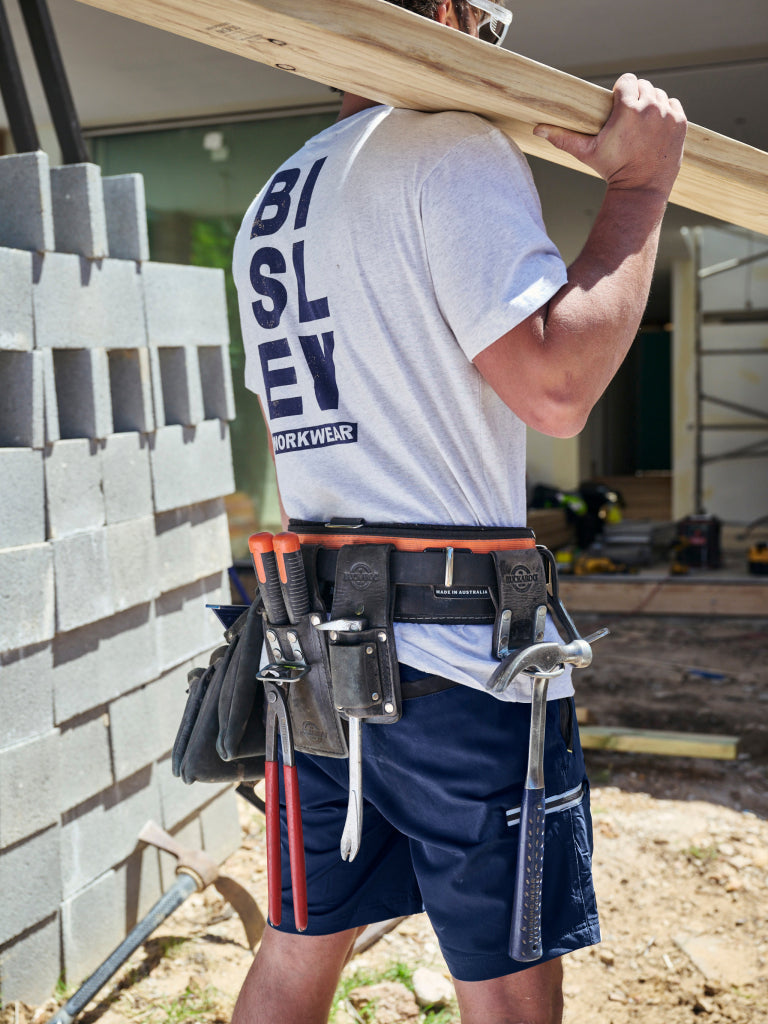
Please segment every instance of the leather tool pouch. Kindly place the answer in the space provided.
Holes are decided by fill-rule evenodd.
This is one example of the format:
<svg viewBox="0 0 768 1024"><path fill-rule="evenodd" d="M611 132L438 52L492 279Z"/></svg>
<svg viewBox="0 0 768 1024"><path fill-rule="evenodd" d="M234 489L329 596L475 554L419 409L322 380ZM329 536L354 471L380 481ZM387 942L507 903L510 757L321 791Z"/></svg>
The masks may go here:
<svg viewBox="0 0 768 1024"><path fill-rule="evenodd" d="M492 640L492 654L501 661L513 651L542 640L546 616L547 588L545 568L539 551L535 548L530 549L494 551L492 555L496 573L498 600Z"/></svg>
<svg viewBox="0 0 768 1024"><path fill-rule="evenodd" d="M301 617L297 624L286 626L276 626L265 619L265 628L270 661L302 662L309 666L309 672L301 679L291 684L288 693L288 708L293 734L294 747L297 751L317 756L348 757L348 750L342 721L334 704L330 678L328 657L323 640L313 621L321 622L324 617L313 613Z"/></svg>
<svg viewBox="0 0 768 1024"><path fill-rule="evenodd" d="M392 545L382 544L341 546L338 556L330 621L348 620L350 628L336 628L328 632L329 654L334 703L346 717L364 718L372 724L387 724L397 722L401 716L400 680L392 619L393 599L389 570ZM351 628L358 623L362 628Z"/></svg>
<svg viewBox="0 0 768 1024"><path fill-rule="evenodd" d="M261 619L252 605L225 634L228 643L214 651L207 668L195 668L188 675L188 699L172 752L172 772L188 784L197 781L207 782L256 781L264 776L265 734L262 713L262 701L259 697L260 687L255 680L262 644ZM248 756L240 755L236 760L224 759L219 707L223 699L230 710L226 725L237 733L239 743ZM231 745L232 737L225 733L227 744Z"/></svg>

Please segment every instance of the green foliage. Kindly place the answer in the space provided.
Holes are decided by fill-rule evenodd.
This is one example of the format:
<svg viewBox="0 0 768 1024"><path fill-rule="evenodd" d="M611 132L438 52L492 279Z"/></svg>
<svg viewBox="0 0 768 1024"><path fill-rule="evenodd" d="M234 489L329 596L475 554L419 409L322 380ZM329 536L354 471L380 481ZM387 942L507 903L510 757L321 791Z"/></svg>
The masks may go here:
<svg viewBox="0 0 768 1024"><path fill-rule="evenodd" d="M244 372L245 359L240 330L236 288L231 272L232 251L239 224L233 218L223 217L207 220L197 219L192 223L190 233L190 263L197 266L213 267L223 269L225 273L225 290L231 342L230 353L233 376L239 380Z"/></svg>
<svg viewBox="0 0 768 1024"><path fill-rule="evenodd" d="M55 998L62 1003L67 1001L73 995L76 990L76 986L67 982L63 974L59 978L53 992Z"/></svg>
<svg viewBox="0 0 768 1024"><path fill-rule="evenodd" d="M167 1002L154 1004L149 1015L142 1018L143 1024L192 1024L192 1022L200 1022L204 1014L217 1011L221 1007L220 992L210 985L202 989L189 984L186 989L175 999Z"/></svg>
<svg viewBox="0 0 768 1024"><path fill-rule="evenodd" d="M705 866L711 863L719 857L719 850L717 846L713 845L701 847L692 844L685 852L689 859L696 862L702 866Z"/></svg>
<svg viewBox="0 0 768 1024"><path fill-rule="evenodd" d="M398 982L413 991L413 975L417 965L413 966L402 962L393 962L380 970L374 971L359 969L349 976L342 979L335 996L330 1017L331 1024L351 991L359 987L371 986L384 981ZM439 1009L425 1009L420 1016L420 1024L460 1024L460 1016L455 1005ZM357 1014L364 1024L376 1024L376 1000L374 999L357 1009Z"/></svg>

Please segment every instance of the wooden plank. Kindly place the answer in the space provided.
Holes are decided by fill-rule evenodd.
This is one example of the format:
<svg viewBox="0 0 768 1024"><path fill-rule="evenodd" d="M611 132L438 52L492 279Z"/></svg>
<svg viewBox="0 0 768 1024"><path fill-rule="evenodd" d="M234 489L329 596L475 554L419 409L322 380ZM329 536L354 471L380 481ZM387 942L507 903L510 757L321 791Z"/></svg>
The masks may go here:
<svg viewBox="0 0 768 1024"><path fill-rule="evenodd" d="M726 615L763 618L768 616L768 579L725 580L715 577L693 579L674 577L603 577L560 579L560 596L571 614L582 613L673 615Z"/></svg>
<svg viewBox="0 0 768 1024"><path fill-rule="evenodd" d="M394 105L426 110L464 110L481 114L494 122L528 153L591 174L586 167L530 133L533 125L544 121L591 134L597 131L608 115L612 99L609 91L506 50L499 49L379 0L79 0L90 5L298 75ZM671 199L681 205L768 235L768 154L695 125L689 127L684 162Z"/></svg>
<svg viewBox="0 0 768 1024"><path fill-rule="evenodd" d="M739 737L724 735L714 735L634 729L619 727L582 726L579 731L583 748L672 756L699 757L731 761L737 757Z"/></svg>

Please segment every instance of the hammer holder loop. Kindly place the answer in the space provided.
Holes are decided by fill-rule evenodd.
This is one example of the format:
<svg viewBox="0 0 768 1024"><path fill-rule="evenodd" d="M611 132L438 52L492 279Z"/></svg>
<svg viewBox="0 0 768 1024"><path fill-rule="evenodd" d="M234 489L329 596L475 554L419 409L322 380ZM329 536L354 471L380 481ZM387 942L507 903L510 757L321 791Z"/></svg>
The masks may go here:
<svg viewBox="0 0 768 1024"><path fill-rule="evenodd" d="M360 621L364 628L326 631L334 701L337 709L346 717L366 718L370 723L387 724L398 721L401 715L400 681L393 625L393 592L390 582L390 563L392 544L348 544L339 549L336 570L331 616L332 620Z"/></svg>
<svg viewBox="0 0 768 1024"><path fill-rule="evenodd" d="M496 575L497 604L492 640L492 651L495 658L503 660L513 651L530 645L544 638L537 635L541 628L541 617L537 610L547 604L547 573L538 547L518 550L503 550L491 552Z"/></svg>

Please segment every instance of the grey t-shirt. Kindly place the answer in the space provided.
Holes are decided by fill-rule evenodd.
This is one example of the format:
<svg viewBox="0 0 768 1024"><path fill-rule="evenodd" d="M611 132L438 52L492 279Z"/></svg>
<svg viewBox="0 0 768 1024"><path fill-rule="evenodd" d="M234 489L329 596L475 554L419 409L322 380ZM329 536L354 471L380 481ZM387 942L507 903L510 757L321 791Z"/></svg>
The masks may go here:
<svg viewBox="0 0 768 1024"><path fill-rule="evenodd" d="M250 206L236 240L233 265L246 355L245 384L260 396L272 435L279 487L285 509L292 518L322 521L337 516L384 522L501 526L526 525L525 426L476 371L470 360L549 300L567 279L564 263L545 231L529 168L516 146L483 119L465 113L427 113L376 106L345 119L316 136L280 168ZM490 655L490 627L399 624L395 629L400 661L480 689L498 663ZM549 685L552 699L573 692L567 673ZM503 699L528 700L531 686L522 680Z"/></svg>

